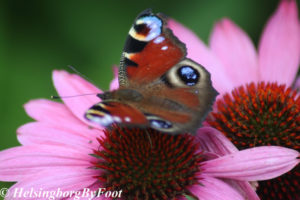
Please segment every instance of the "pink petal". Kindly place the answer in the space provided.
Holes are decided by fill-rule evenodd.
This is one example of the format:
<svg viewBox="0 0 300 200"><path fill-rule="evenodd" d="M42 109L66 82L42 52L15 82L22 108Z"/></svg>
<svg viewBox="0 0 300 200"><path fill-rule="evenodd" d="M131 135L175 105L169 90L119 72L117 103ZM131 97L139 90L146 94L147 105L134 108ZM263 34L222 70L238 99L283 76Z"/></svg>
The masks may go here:
<svg viewBox="0 0 300 200"><path fill-rule="evenodd" d="M55 87L57 91L60 96L70 96L88 94L94 94L92 95L83 96L79 96L68 98L62 98L67 107L71 110L76 117L86 123L87 121L84 117L85 112L94 104L100 102L100 99L95 95L102 92L93 85L85 80L79 76L75 74L69 74L68 72L55 70L53 73L53 79ZM94 124L89 124L92 125Z"/></svg>
<svg viewBox="0 0 300 200"><path fill-rule="evenodd" d="M198 131L195 139L199 142L200 146L201 149L205 151L214 153L221 156L233 153L238 151L238 150L222 133L215 129L210 127L203 127L198 130Z"/></svg>
<svg viewBox="0 0 300 200"><path fill-rule="evenodd" d="M240 194L236 190L226 183L219 179L214 178L209 176L202 176L201 175L200 180L201 185L195 185L190 188L190 191L198 197L199 199L204 200L245 200L245 198Z"/></svg>
<svg viewBox="0 0 300 200"><path fill-rule="evenodd" d="M42 170L48 170L50 174L49 176L52 176L51 171L57 168L66 168L71 169L76 166L84 169L92 166L90 162L95 161L95 158L89 155L92 152L87 148L84 152L82 149L74 148L68 146L58 145L52 145L42 144L44 145L24 146L11 148L0 152L0 180L5 181L18 181L28 176L33 176L38 172Z"/></svg>
<svg viewBox="0 0 300 200"><path fill-rule="evenodd" d="M244 150L231 154L215 159L203 162L203 173L208 174L211 176L227 178L239 180L248 181L264 180L277 177L287 172L299 163L299 160L297 160L299 153L295 150L277 146L264 146L260 147L257 147Z"/></svg>
<svg viewBox="0 0 300 200"><path fill-rule="evenodd" d="M199 129L195 139L200 143L201 149L208 152L212 152L218 155L222 156L236 152L238 152L238 150L222 133L215 129L210 127L204 127ZM230 183L234 186L232 187L237 189L241 195L246 197L249 199L259 199L259 198L256 193L253 189L248 182L242 181L231 180L230 179ZM229 180L226 180L226 182L229 182Z"/></svg>
<svg viewBox="0 0 300 200"><path fill-rule="evenodd" d="M118 67L114 66L116 67L113 67L114 77L115 78L111 81L110 86L110 90L115 90L119 88L118 75Z"/></svg>
<svg viewBox="0 0 300 200"><path fill-rule="evenodd" d="M103 135L103 131L89 127L73 115L70 111L64 104L47 100L42 99L38 100L32 100L25 105L25 109L29 116L40 122L44 122L48 124L54 125L56 127L81 135L85 136L92 139L96 137L99 137Z"/></svg>
<svg viewBox="0 0 300 200"><path fill-rule="evenodd" d="M213 85L219 93L229 92L233 86L231 81L228 77L224 76L225 72L224 69L217 58L197 36L193 32L174 20L168 20L168 24L174 33L175 36L179 38L182 42L186 44L187 52L187 57L190 58L204 66L210 73L212 79Z"/></svg>
<svg viewBox="0 0 300 200"><path fill-rule="evenodd" d="M23 189L23 192L32 190L37 192L42 191L56 191L58 195L62 194L58 191L79 191L90 186L97 181L93 176L97 175L97 170L86 169L82 168L74 167L75 168L65 169L67 168L57 169L45 170L38 173L34 176L29 177L25 178L14 185L9 189L11 198L17 196L22 195L19 190ZM30 198L33 199L49 199L37 196L36 198ZM64 199L60 196L56 196L58 197L54 199ZM22 199L27 199L23 197Z"/></svg>
<svg viewBox="0 0 300 200"><path fill-rule="evenodd" d="M36 120L53 124L57 124L59 120L60 124L64 124L75 123L73 124L81 123L81 121L76 118L64 104L44 99L40 99L38 100L32 100L25 104L25 107L24 105L26 111L29 116Z"/></svg>
<svg viewBox="0 0 300 200"><path fill-rule="evenodd" d="M253 188L253 186L247 181L241 181L224 179L225 182L228 183L234 188L243 196L246 198L244 199L254 200L258 200L260 199L257 194Z"/></svg>
<svg viewBox="0 0 300 200"><path fill-rule="evenodd" d="M259 46L259 64L260 76L261 80L266 81L276 81L279 83L287 84L289 86L291 85L296 75L298 69L300 58L300 30L298 16L297 6L295 0L285 1L287 0L282 0L276 12L270 19L267 24L262 36Z"/></svg>
<svg viewBox="0 0 300 200"><path fill-rule="evenodd" d="M212 50L219 59L225 68L225 72L222 76L228 76L229 79L233 81L234 87L253 81L257 81L258 68L256 51L254 46L247 34L237 26L233 22L228 19L223 19L215 25L210 41L210 45Z"/></svg>
<svg viewBox="0 0 300 200"><path fill-rule="evenodd" d="M96 138L104 135L102 132L98 135L94 134L97 130L92 130L87 127L85 132L82 132L82 130L74 130L57 126L53 124L49 124L40 122L32 122L34 123L29 123L22 126L17 130L17 134L19 142L24 145L41 144L47 144L62 145L69 146L73 148L81 149L83 152L90 148L92 154L92 149L98 149L99 144Z"/></svg>
<svg viewBox="0 0 300 200"><path fill-rule="evenodd" d="M185 27L183 25L172 19L171 18L168 22L168 24L169 28L173 31L174 35L180 39L183 43L185 43L187 50L187 57L188 57L198 62L203 65L210 63L211 63L211 58L212 56L210 51L207 47L192 31Z"/></svg>

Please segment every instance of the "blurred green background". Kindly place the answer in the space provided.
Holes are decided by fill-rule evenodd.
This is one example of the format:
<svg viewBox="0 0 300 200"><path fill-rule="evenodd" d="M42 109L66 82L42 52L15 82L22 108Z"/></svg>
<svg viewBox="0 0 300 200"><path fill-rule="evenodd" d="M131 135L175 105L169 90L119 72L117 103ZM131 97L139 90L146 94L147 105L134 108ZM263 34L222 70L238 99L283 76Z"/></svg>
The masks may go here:
<svg viewBox="0 0 300 200"><path fill-rule="evenodd" d="M215 22L225 16L229 17L247 32L257 45L263 27L268 18L274 11L278 3L278 0L250 0L246 1L234 0L220 1L198 0L188 0L182 1L168 0L164 1L156 0L141 1L135 0L131 1L117 0L108 1L100 0L77 1L71 0L18 0L1 0L0 7L0 77L1 96L0 100L1 112L1 129L0 150L18 145L15 131L21 125L32 120L25 113L22 105L31 99L48 98L52 95L56 94L52 84L51 73L53 69L63 69L68 70L67 65L71 65L91 79L101 88L107 89L112 76L111 66L118 64L127 33L133 21L138 13L147 8L151 8L156 12L162 12L182 23L194 31L207 43L210 33ZM0 183L0 188L11 186L7 183Z"/></svg>

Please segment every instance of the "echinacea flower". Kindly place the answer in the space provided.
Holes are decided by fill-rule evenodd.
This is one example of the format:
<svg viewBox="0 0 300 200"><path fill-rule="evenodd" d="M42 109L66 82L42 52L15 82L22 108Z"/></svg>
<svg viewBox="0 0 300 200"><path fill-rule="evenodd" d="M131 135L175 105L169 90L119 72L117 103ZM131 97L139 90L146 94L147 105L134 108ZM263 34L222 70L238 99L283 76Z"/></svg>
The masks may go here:
<svg viewBox="0 0 300 200"><path fill-rule="evenodd" d="M205 66L211 73L214 86L220 94L214 106L214 111L208 119L209 124L224 133L240 149L256 146L267 145L278 145L300 150L300 111L299 78L295 82L300 60L300 26L296 2L292 0L282 0L277 10L268 22L263 32L257 51L247 35L229 19L223 19L215 25L208 47L190 31L174 21L170 21L170 26L179 39L186 43L188 51L188 56ZM273 199L292 200L300 198L300 186L299 181L300 175L299 166L292 171L285 175L270 181L260 182L257 192L263 200Z"/></svg>
<svg viewBox="0 0 300 200"><path fill-rule="evenodd" d="M215 129L208 127L201 128L196 136L186 135L174 136L160 133L151 129L134 129L114 127L104 130L100 127L93 127L84 120L83 113L92 105L99 100L95 96L79 96L79 97L63 99L64 104L47 100L33 100L25 105L26 112L36 121L24 125L18 129L18 139L21 145L0 152L0 181L18 182L10 188L8 199L43 199L47 198L66 199L89 199L93 197L97 199L111 199L115 198L132 199L185 199L185 194L196 198L206 200L259 199L246 181L264 180L275 177L292 169L299 161L297 151L281 147L263 147L246 149L242 151L238 151L229 140ZM102 92L80 77L63 71L55 71L53 77L56 88L60 96L65 96L77 94L96 93ZM97 191L99 187L103 189L98 193L88 193L88 191Z"/></svg>

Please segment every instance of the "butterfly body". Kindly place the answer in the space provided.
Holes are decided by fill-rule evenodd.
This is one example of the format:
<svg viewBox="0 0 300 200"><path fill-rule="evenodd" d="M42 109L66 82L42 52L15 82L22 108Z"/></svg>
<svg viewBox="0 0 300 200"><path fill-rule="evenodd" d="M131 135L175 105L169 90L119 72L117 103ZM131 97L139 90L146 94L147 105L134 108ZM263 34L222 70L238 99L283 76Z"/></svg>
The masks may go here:
<svg viewBox="0 0 300 200"><path fill-rule="evenodd" d="M97 95L103 100L89 109L86 114L86 118L101 125L108 126L114 123L127 126L144 127L150 127L166 133L175 134L188 132L193 133L199 128L207 113L211 108L217 94L211 84L210 76L204 67L187 58L185 45L178 40L166 26L166 21L162 14L153 14L150 10L146 10L139 15L135 21L129 32L121 59L119 73L119 82L120 88Z"/></svg>

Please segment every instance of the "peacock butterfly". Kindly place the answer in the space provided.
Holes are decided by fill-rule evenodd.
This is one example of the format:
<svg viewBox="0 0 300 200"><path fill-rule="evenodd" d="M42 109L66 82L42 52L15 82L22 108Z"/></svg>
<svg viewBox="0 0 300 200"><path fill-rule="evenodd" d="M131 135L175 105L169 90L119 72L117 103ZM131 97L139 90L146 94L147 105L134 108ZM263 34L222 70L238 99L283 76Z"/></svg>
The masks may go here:
<svg viewBox="0 0 300 200"><path fill-rule="evenodd" d="M114 123L124 126L145 127L150 127L159 131L172 134L187 133L195 133L210 110L217 94L212 85L209 72L202 66L190 59L186 58L186 46L174 36L171 30L167 28L166 17L160 13L154 14L148 9L139 14L131 28L125 44L121 59L118 77L119 79L119 89L112 91L108 91L97 95L102 101L94 105L86 112L85 117L89 120L103 126L109 126Z"/></svg>

